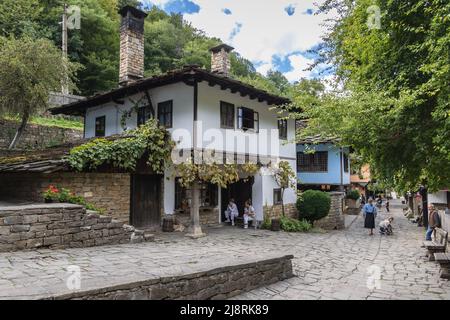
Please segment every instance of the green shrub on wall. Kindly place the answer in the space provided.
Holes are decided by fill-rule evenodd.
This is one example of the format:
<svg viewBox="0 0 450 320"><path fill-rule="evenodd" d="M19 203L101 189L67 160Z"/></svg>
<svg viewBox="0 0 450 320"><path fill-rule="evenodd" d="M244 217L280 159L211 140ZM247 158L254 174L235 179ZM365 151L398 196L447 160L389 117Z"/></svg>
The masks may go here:
<svg viewBox="0 0 450 320"><path fill-rule="evenodd" d="M346 197L347 199L358 200L360 198L360 194L358 190L351 190L347 193Z"/></svg>
<svg viewBox="0 0 450 320"><path fill-rule="evenodd" d="M302 193L302 197L297 200L297 208L299 212L299 218L300 220L304 219L312 223L323 218L327 216L330 210L331 204L331 198L329 194L325 192L313 190L308 190Z"/></svg>

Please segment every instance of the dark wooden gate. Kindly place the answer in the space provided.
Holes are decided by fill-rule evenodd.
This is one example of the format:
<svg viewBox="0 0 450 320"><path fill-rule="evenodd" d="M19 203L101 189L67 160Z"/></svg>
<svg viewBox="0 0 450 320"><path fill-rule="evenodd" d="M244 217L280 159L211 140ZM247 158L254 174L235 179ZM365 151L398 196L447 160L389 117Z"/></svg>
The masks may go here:
<svg viewBox="0 0 450 320"><path fill-rule="evenodd" d="M221 196L221 208L222 212L221 213L222 221L226 220L225 219L224 211L225 211L228 205L229 199L233 198L235 201L239 211L239 216L243 217L244 211L245 201L252 199L252 187L254 180L250 178L246 180L241 180L235 183L230 185L227 189L222 189Z"/></svg>
<svg viewBox="0 0 450 320"><path fill-rule="evenodd" d="M137 228L146 228L160 226L161 216L160 208L161 202L161 183L162 179L161 176L155 175L131 175L131 181L130 224Z"/></svg>

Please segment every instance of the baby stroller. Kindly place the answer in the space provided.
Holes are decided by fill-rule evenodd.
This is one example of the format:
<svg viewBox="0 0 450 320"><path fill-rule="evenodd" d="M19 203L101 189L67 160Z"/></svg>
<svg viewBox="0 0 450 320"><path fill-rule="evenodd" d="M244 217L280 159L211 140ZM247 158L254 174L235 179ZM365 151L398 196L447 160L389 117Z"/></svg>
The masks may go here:
<svg viewBox="0 0 450 320"><path fill-rule="evenodd" d="M380 226L380 234L383 235L392 235L393 233L393 229L391 224L390 224L385 227Z"/></svg>

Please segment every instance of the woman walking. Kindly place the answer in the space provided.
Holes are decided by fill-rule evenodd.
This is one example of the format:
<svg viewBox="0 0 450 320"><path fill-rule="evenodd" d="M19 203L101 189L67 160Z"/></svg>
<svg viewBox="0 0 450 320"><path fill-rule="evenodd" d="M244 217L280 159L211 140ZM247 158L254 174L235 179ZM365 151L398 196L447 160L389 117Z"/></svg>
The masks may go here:
<svg viewBox="0 0 450 320"><path fill-rule="evenodd" d="M374 199L370 198L368 203L364 205L363 210L363 214L365 219L364 222L364 226L366 229L370 229L370 231L369 235L373 235L373 230L375 227L375 219L377 214L377 210L375 206L373 204L373 200Z"/></svg>

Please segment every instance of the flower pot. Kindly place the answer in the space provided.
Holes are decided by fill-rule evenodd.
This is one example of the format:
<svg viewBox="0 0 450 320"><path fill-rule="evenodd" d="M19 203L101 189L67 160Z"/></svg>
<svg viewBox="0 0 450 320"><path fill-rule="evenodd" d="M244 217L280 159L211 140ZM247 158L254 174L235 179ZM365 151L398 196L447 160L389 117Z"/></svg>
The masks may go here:
<svg viewBox="0 0 450 320"><path fill-rule="evenodd" d="M280 219L272 219L271 222L271 231L280 231L281 229L280 223Z"/></svg>

